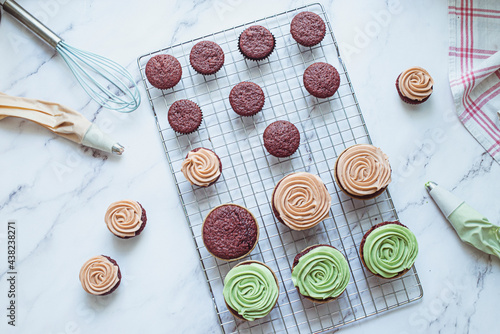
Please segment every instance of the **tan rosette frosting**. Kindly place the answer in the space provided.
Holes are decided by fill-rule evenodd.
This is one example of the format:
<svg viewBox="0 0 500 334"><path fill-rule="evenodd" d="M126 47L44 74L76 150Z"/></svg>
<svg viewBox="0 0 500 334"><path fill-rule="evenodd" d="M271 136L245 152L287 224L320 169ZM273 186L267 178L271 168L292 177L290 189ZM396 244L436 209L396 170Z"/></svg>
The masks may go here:
<svg viewBox="0 0 500 334"><path fill-rule="evenodd" d="M211 151L207 149L201 148L196 151L190 151L187 157L182 164L181 170L185 177L191 184L203 187L206 187L217 180L221 173L220 168L220 162L218 157Z"/></svg>
<svg viewBox="0 0 500 334"><path fill-rule="evenodd" d="M134 237L137 231L141 228L143 221L141 220L142 212L142 208L136 201L128 200L121 200L113 203L109 206L105 215L105 222L109 230L115 235L123 238Z"/></svg>
<svg viewBox="0 0 500 334"><path fill-rule="evenodd" d="M103 256L95 256L88 260L82 267L79 274L79 278L83 288L86 292L95 295L101 295L109 293L116 285L120 280L118 276L119 269L117 265L113 264L110 260Z"/></svg>
<svg viewBox="0 0 500 334"><path fill-rule="evenodd" d="M340 155L336 164L336 174L337 180L342 188L350 194L361 197L373 195L382 189L386 188L391 181L391 169L388 158L381 149L372 145L364 144L351 146Z"/></svg>
<svg viewBox="0 0 500 334"><path fill-rule="evenodd" d="M297 230L302 230L310 228L316 225L328 217L331 204L331 197L321 179L317 176L313 174L304 172L297 172L289 175L283 178L278 184L274 191L273 198L273 206L283 223L292 229Z"/></svg>
<svg viewBox="0 0 500 334"><path fill-rule="evenodd" d="M434 82L432 78L428 72L424 69L420 67L411 67L400 74L398 83L401 94L406 97L412 100L422 101L424 99L430 96L433 91Z"/></svg>

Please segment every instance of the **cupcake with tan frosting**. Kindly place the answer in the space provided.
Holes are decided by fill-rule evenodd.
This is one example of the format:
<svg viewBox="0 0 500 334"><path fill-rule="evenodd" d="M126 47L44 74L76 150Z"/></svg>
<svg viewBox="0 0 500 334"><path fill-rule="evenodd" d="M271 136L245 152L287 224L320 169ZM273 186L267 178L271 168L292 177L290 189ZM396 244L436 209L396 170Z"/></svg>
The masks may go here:
<svg viewBox="0 0 500 334"><path fill-rule="evenodd" d="M272 207L275 217L282 223L294 230L303 230L311 228L315 226L328 217L332 199L323 181L316 175L305 172L296 172L288 175L281 179L275 187L272 196Z"/></svg>
<svg viewBox="0 0 500 334"><path fill-rule="evenodd" d="M419 104L425 102L429 98L433 91L434 81L428 72L424 69L420 67L411 67L400 74L396 81L396 87L400 97L405 102L411 104Z"/></svg>
<svg viewBox="0 0 500 334"><path fill-rule="evenodd" d="M207 187L215 183L220 177L222 169L222 165L218 156L211 150L204 148L196 148L189 152L182 164L181 169L182 173L191 184L202 187Z"/></svg>
<svg viewBox="0 0 500 334"><path fill-rule="evenodd" d="M391 167L387 155L384 154L381 149L369 144L358 144L350 147L343 151L339 156L335 164L335 176L336 182L342 191L351 197L356 199L365 200L373 198L378 196L384 192L391 181Z"/></svg>
<svg viewBox="0 0 500 334"><path fill-rule="evenodd" d="M146 212L140 203L132 200L123 200L112 203L107 210L105 216L105 223L109 230L116 236L123 239L128 239L139 235L144 230L147 220Z"/></svg>
<svg viewBox="0 0 500 334"><path fill-rule="evenodd" d="M120 284L121 276L120 268L115 260L105 255L98 255L100 256L95 256L85 262L80 271L79 276L80 281L83 288L89 294L101 296L107 295L115 291Z"/></svg>

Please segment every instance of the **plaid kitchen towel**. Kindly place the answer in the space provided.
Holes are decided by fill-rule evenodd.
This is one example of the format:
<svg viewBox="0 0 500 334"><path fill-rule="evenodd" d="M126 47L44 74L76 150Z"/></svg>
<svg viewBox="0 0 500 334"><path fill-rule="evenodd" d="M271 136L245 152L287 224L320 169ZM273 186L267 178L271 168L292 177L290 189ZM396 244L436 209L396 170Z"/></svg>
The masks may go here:
<svg viewBox="0 0 500 334"><path fill-rule="evenodd" d="M495 160L500 163L500 97L500 0L449 0L448 10L450 27L449 66L449 79L459 119L476 139Z"/></svg>

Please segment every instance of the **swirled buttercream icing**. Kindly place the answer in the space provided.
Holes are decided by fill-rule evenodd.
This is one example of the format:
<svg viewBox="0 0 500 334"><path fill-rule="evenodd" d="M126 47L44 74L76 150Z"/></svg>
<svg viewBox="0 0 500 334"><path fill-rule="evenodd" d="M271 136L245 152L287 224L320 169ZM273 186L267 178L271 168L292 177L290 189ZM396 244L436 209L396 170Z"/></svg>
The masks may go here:
<svg viewBox="0 0 500 334"><path fill-rule="evenodd" d="M276 303L279 292L279 288L274 275L271 270L262 264L253 262L249 264L242 263L229 271L224 280L223 296L227 305L245 319L251 321L264 317L270 312Z"/></svg>
<svg viewBox="0 0 500 334"><path fill-rule="evenodd" d="M338 297L346 288L350 279L350 273L348 264L346 259L337 249L327 246L320 246L313 249L301 256L292 271L292 279L294 286L298 288L301 294L316 299L321 300Z"/></svg>
<svg viewBox="0 0 500 334"><path fill-rule="evenodd" d="M313 174L305 172L297 172L286 176L280 181L274 191L273 198L273 207L285 225L295 230L301 230L311 228L328 217L331 204L331 197L321 179L317 176Z"/></svg>
<svg viewBox="0 0 500 334"><path fill-rule="evenodd" d="M410 268L414 263L418 253L418 245L415 235L407 228L401 225L393 223L390 223L376 228L371 231L366 238L362 249L363 259L367 267L372 273L377 274L385 278L391 278L396 276L405 270Z"/></svg>
<svg viewBox="0 0 500 334"><path fill-rule="evenodd" d="M336 164L336 175L341 187L347 192L355 196L367 196L372 195L384 188L386 188L391 181L391 169L388 158L381 149L371 145L365 144L351 146L340 155Z"/></svg>
<svg viewBox="0 0 500 334"><path fill-rule="evenodd" d="M118 275L119 270L118 266L112 263L109 259L104 256L95 256L85 262L80 271L79 278L83 288L86 292L95 295L103 295L108 293L119 283L120 279Z"/></svg>
<svg viewBox="0 0 500 334"><path fill-rule="evenodd" d="M188 153L187 158L182 162L181 170L185 177L191 184L203 187L208 186L217 180L221 174L220 165L220 161L216 154L208 149L201 148L197 150L193 150Z"/></svg>
<svg viewBox="0 0 500 334"><path fill-rule="evenodd" d="M105 215L105 223L110 231L117 236L124 238L134 237L139 229L140 229L143 222L141 219L142 215L142 208L138 202L131 200L123 200L112 203L108 208Z"/></svg>
<svg viewBox="0 0 500 334"><path fill-rule="evenodd" d="M424 69L419 67L411 67L400 74L398 81L399 90L402 95L412 100L422 101L424 99L430 96L433 91L433 86L434 82L432 78L428 72Z"/></svg>

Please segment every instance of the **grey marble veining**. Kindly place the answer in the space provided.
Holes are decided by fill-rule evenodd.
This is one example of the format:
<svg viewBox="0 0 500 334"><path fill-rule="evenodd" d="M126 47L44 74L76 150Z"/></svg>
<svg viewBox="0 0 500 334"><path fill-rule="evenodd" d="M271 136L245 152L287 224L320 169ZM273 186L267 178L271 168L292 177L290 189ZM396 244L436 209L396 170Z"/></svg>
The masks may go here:
<svg viewBox="0 0 500 334"><path fill-rule="evenodd" d="M185 220L146 96L141 85L143 101L138 111L125 115L101 109L84 94L59 56L5 14L0 25L0 92L54 101L76 108L123 144L127 148L123 157L109 156L84 148L58 137L30 122L13 119L0 120L0 220L0 248L4 249L7 218L18 221L19 325L15 330L7 326L3 315L0 323L1 333L208 333L217 332L218 325L191 235ZM393 182L389 188L402 221L415 232L421 248L416 263L424 290L423 299L406 307L339 329L343 333L494 333L496 325L494 314L499 298L500 261L463 244L426 193L424 183L432 179L457 194L495 223L500 224L499 187L500 168L463 127L454 113L447 72L448 19L445 1L361 0L357 1L322 1L329 16L374 144L381 147L389 155L393 171ZM248 1L229 0L132 2L40 0L20 2L72 45L107 56L126 66L139 83L140 78L135 58L147 52L299 6L303 1ZM79 284L78 273L82 263L95 254L106 254L115 258L123 269L123 286L110 296L99 298L86 295ZM148 226L140 237L130 240L118 240L107 231L102 219L109 203L123 198L135 199L143 204L148 214ZM395 77L405 68L414 65L427 68L436 81L434 94L425 104L415 107L401 103L394 86ZM6 301L6 262L0 254L0 306Z"/></svg>

